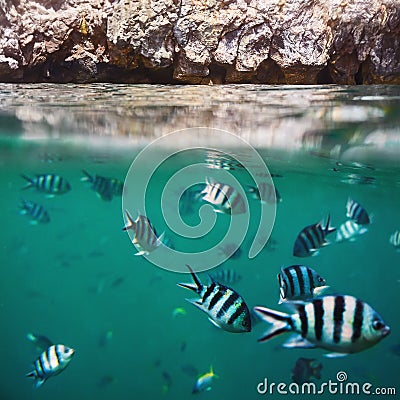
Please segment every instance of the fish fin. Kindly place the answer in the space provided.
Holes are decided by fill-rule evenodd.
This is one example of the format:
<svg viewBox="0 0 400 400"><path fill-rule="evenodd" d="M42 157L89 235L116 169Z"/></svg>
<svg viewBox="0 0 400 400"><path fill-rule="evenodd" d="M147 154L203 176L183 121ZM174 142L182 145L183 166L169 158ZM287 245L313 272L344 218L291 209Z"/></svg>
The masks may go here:
<svg viewBox="0 0 400 400"><path fill-rule="evenodd" d="M54 194L46 194L45 197L49 199L52 198L56 197L55 196Z"/></svg>
<svg viewBox="0 0 400 400"><path fill-rule="evenodd" d="M205 311L204 308L203 304L197 299L187 299L185 300L192 304L198 308L203 311Z"/></svg>
<svg viewBox="0 0 400 400"><path fill-rule="evenodd" d="M315 348L316 346L308 341L308 340L302 337L298 334L293 334L283 345L284 348Z"/></svg>
<svg viewBox="0 0 400 400"><path fill-rule="evenodd" d="M213 325L219 329L221 329L221 326L215 321L210 317L208 317L208 319ZM199 307L199 308L203 309L200 307Z"/></svg>
<svg viewBox="0 0 400 400"><path fill-rule="evenodd" d="M37 343L37 338L34 334L30 333L29 332L26 336L26 339L30 341L35 343L36 341ZM29 376L29 374L25 375L28 376Z"/></svg>
<svg viewBox="0 0 400 400"><path fill-rule="evenodd" d="M314 296L319 296L323 294L324 292L330 288L330 286L324 285L326 286L322 286L314 288L313 293Z"/></svg>
<svg viewBox="0 0 400 400"><path fill-rule="evenodd" d="M160 246L163 242L164 237L165 233L164 231L157 239L156 243L156 247Z"/></svg>
<svg viewBox="0 0 400 400"><path fill-rule="evenodd" d="M126 209L125 211L128 222L124 227L123 230L133 229L136 223L135 222L132 218L128 211Z"/></svg>
<svg viewBox="0 0 400 400"><path fill-rule="evenodd" d="M312 251L311 257L312 255L312 257L315 256L319 255L319 250L313 249L311 249L310 252Z"/></svg>
<svg viewBox="0 0 400 400"><path fill-rule="evenodd" d="M348 356L348 354L347 353L343 353L334 352L330 353L324 354L324 357L331 358L340 358Z"/></svg>
<svg viewBox="0 0 400 400"><path fill-rule="evenodd" d="M133 255L137 256L148 255L149 255L149 252L144 250L141 250Z"/></svg>
<svg viewBox="0 0 400 400"><path fill-rule="evenodd" d="M359 230L358 235L362 235L368 232L368 228L364 227L363 227Z"/></svg>
<svg viewBox="0 0 400 400"><path fill-rule="evenodd" d="M30 372L25 375L26 377L36 379L36 375L35 371L32 371Z"/></svg>
<svg viewBox="0 0 400 400"><path fill-rule="evenodd" d="M326 235L328 235L328 234L336 231L338 229L336 228L331 226L330 223L330 214L328 214L327 220L324 228L323 229ZM322 222L321 223L322 225Z"/></svg>
<svg viewBox="0 0 400 400"><path fill-rule="evenodd" d="M36 379L34 385L35 389L39 388L40 387L45 383L46 379Z"/></svg>
<svg viewBox="0 0 400 400"><path fill-rule="evenodd" d="M32 225L37 225L38 223L39 222L35 220L31 220L28 222Z"/></svg>
<svg viewBox="0 0 400 400"><path fill-rule="evenodd" d="M276 311L263 307L254 307L254 311L258 314L261 319L273 325L266 331L262 337L257 340L260 342L265 341L282 333L293 330L293 324L291 316L289 314L283 313Z"/></svg>
<svg viewBox="0 0 400 400"><path fill-rule="evenodd" d="M177 283L177 286L179 286L193 291L197 293L198 289L197 285L194 283Z"/></svg>
<svg viewBox="0 0 400 400"><path fill-rule="evenodd" d="M34 186L34 180L30 178L25 175L21 174L21 177L27 181L28 183L22 188L21 189L21 190L25 190L29 188Z"/></svg>
<svg viewBox="0 0 400 400"><path fill-rule="evenodd" d="M85 176L81 178L81 181L84 181L93 182L93 178L86 170L82 169L82 172Z"/></svg>

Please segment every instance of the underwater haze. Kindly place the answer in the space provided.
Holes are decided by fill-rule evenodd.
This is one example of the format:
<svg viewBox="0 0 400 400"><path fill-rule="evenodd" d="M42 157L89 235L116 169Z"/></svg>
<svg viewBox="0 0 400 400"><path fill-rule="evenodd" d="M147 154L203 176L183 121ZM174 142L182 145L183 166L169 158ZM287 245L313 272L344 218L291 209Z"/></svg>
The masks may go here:
<svg viewBox="0 0 400 400"><path fill-rule="evenodd" d="M255 85L202 86L124 85L0 85L0 201L2 213L0 264L0 400L93 399L251 399L296 397L292 394L260 394L256 387L263 381L291 384L295 363L301 357L317 360L322 366L320 378L310 378L318 387L324 382L337 382L338 371L347 373L347 382L371 383L371 390L395 388L399 394L400 342L399 326L400 282L400 245L389 238L400 229L400 86L312 86L286 87ZM279 303L278 274L283 266L301 264L312 268L325 278L331 294L352 295L364 301L380 314L392 333L364 351L338 358L326 358L327 349L282 348L291 333L285 333L262 343L257 342L270 325L253 317L251 332L231 333L212 324L202 310L185 300L200 297L176 284L192 282L183 257L156 257L171 248L178 253L194 253L190 260L199 272L212 257L196 258L196 254L212 249L218 267L197 274L202 283L209 285L208 274L215 273L243 297L249 309L260 306L291 314L291 308ZM350 197L366 209L371 220L364 234L336 243L336 232L327 236L328 243L306 258L293 255L294 242L304 227L329 219L336 229L347 220L346 205ZM33 363L45 349L26 337L30 333L47 337L54 344L63 344L76 350L67 368L36 389L26 374L33 370ZM245 200L246 212L241 215L227 212L220 204L204 201L205 178L221 183L228 174L239 182L231 200L240 192ZM127 224L126 210L135 218L145 212L161 242L146 255L135 255L139 250L123 227ZM176 184L176 199L170 193L162 204L162 190L179 170L201 163L200 177L184 187ZM268 192L263 203L248 188L255 185L250 169L255 165L252 154L260 155L268 171L254 169L259 178L272 179L276 191ZM190 227L212 224L213 228L195 239L173 229L165 219L179 217ZM163 162L154 169L145 193L139 182L148 172L155 139L162 139ZM242 232L234 232L230 247L221 244L232 220L248 216L249 226ZM203 392L192 393L197 380L211 370L217 375ZM145 210L125 197L131 193L144 199ZM168 139L168 133L193 127L192 134L182 132L177 140ZM275 216L259 227L263 207ZM137 156L145 150L148 161L130 168ZM255 240L263 246L255 258L248 255ZM342 398L327 391L312 397ZM152 253L161 265L157 266L151 261ZM232 133L231 140L219 130ZM371 397L362 392L357 398ZM253 147L254 153L242 151Z"/></svg>

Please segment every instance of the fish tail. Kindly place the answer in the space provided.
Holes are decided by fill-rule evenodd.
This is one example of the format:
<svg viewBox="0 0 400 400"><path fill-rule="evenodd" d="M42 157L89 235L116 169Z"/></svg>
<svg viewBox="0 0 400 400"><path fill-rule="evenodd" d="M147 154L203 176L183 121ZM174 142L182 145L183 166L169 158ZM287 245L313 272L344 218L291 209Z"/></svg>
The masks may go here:
<svg viewBox="0 0 400 400"><path fill-rule="evenodd" d="M200 293L203 288L203 286L197 276L194 272L192 268L188 265L186 263L187 268L188 268L191 275L194 281L194 283L179 283L177 284L178 286L186 288L193 291L197 293Z"/></svg>
<svg viewBox="0 0 400 400"><path fill-rule="evenodd" d="M294 330L292 318L289 314L279 312L263 307L254 307L254 311L258 314L261 319L273 325L264 333L264 335L257 341L262 342L268 340L283 333Z"/></svg>
<svg viewBox="0 0 400 400"><path fill-rule="evenodd" d="M128 211L127 210L125 211L128 222L123 228L123 230L126 230L134 228L135 224L135 223Z"/></svg>
<svg viewBox="0 0 400 400"><path fill-rule="evenodd" d="M86 170L82 169L82 172L85 176L81 178L81 181L87 181L92 182L93 180L93 178Z"/></svg>
<svg viewBox="0 0 400 400"><path fill-rule="evenodd" d="M326 223L324 229L324 231L326 235L330 233L334 232L338 229L337 228L330 226L330 214L328 214L327 222Z"/></svg>
<svg viewBox="0 0 400 400"><path fill-rule="evenodd" d="M23 174L21 174L21 177L27 181L28 183L21 189L24 190L25 190L33 186L34 186L34 180L30 178Z"/></svg>

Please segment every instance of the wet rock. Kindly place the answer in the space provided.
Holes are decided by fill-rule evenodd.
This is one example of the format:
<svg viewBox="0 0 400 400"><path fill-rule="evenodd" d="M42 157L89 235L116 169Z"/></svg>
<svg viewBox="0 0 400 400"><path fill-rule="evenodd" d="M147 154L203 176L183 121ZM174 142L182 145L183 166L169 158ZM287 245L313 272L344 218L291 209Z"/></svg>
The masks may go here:
<svg viewBox="0 0 400 400"><path fill-rule="evenodd" d="M333 83L347 84L364 83L400 83L400 3L396 0L309 0L301 2L293 0L151 0L144 2L133 0L26 0L14 1L0 0L0 81L83 82L109 81L113 82L230 83L277 83L300 84Z"/></svg>

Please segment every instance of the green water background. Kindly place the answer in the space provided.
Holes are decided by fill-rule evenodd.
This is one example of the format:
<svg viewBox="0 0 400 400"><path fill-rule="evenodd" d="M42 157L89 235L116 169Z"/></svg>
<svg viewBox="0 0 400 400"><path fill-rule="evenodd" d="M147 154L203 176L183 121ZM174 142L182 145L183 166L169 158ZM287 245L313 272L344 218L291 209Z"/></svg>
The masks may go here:
<svg viewBox="0 0 400 400"><path fill-rule="evenodd" d="M279 348L288 335L260 344L256 341L266 327L263 323L256 325L251 333L234 335L217 329L208 322L205 315L184 300L192 294L176 286L176 282L189 281L187 276L163 270L134 255L136 251L122 227L124 223L120 198L105 203L80 180L82 170L123 179L140 146L115 150L110 139L107 145L96 149L89 145L72 146L59 139L20 140L22 129L18 121L3 111L0 182L0 202L2 214L0 265L0 347L1 351L0 398L5 400L20 399L70 399L76 397L84 399L190 399L195 379L181 369L189 364L203 374L212 365L219 378L214 381L212 391L198 395L208 399L254 399L269 397L257 394L256 387L266 376L269 381L290 383L291 371L298 357L316 358L323 363L321 382L335 379L337 371L345 371L351 382L371 382L374 386L387 387L398 386L399 357L390 348L399 343L399 254L389 243L389 235L400 228L399 205L400 196L399 159L375 161L374 168L336 166L335 159L303 151L294 153L273 149L259 149L270 170L283 176L274 180L284 200L278 206L272 237L277 243L275 252L268 246L254 259L248 260L245 250L239 259L228 260L223 267L238 270L243 279L234 286L250 306L261 305L282 310L277 304L278 292L276 276L281 266L304 262L318 271L334 289L341 293L357 296L371 304L382 316L392 330L390 336L374 347L364 352L339 359L325 359L323 350L291 350ZM299 260L291 255L295 238L303 227L331 215L334 227L345 221L345 204L349 196L359 200L374 217L369 232L353 243L333 244L322 249L319 256ZM25 337L28 332L44 334L56 342L71 346L77 351L69 367L38 390L33 390L31 382L24 377L37 355ZM19 174L31 175L45 172L57 173L67 178L73 187L70 193L50 199L32 190L21 191L24 181ZM39 202L50 212L51 222L47 225L31 226L27 217L18 215L18 204L21 198ZM374 176L374 185L351 184L345 181L351 173ZM100 338L110 329L114 335L105 347L98 346ZM59 154L61 160L43 161L42 153ZM175 307L184 307L188 314L172 317ZM112 383L101 387L100 380L105 375L114 377ZM170 375L172 384L165 390L164 371ZM151 198L150 208L159 208L159 199ZM243 249L248 251L250 238L246 238ZM169 177L160 175L160 185ZM156 228L163 232L161 221ZM113 286L120 277L121 284ZM174 238L179 249L179 238Z"/></svg>

